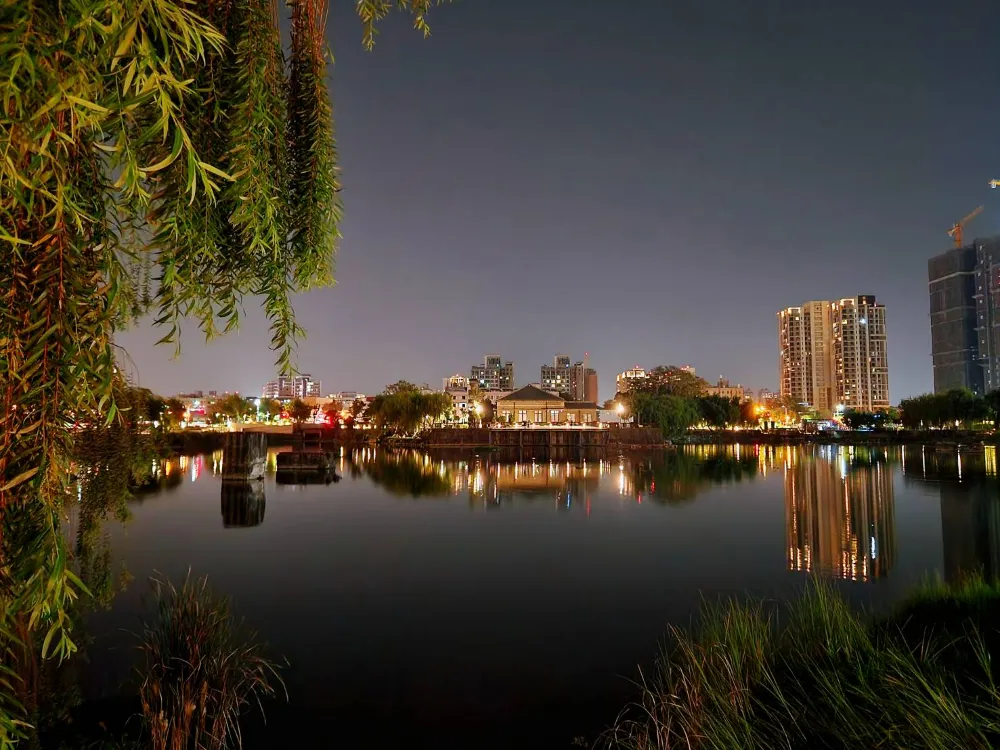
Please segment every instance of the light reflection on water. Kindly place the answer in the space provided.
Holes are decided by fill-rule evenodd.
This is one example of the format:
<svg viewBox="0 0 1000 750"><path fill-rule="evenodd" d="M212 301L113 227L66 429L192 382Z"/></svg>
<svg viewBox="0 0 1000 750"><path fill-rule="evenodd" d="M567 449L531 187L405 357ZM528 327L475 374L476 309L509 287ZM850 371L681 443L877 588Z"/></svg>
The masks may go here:
<svg viewBox="0 0 1000 750"><path fill-rule="evenodd" d="M222 452L160 461L154 472L159 487L132 502L132 523L112 529L112 545L139 582L155 570L179 578L190 568L233 597L238 611L293 665L288 676L293 702L319 714L391 722L433 735L449 722L466 722L488 728L538 719L554 701L597 699L611 715L589 714L552 730L585 735L591 721L604 725L630 695L627 678L652 657L667 624L686 624L704 597L753 594L781 599L794 595L813 574L828 577L856 604L889 607L930 574L953 580L971 570L1000 575L1000 514L995 449L958 453L930 448L737 446L693 446L673 452L618 456L560 455L521 460L499 454L392 452L377 447L335 451L333 466L343 482L291 485L276 482L276 450L268 451L266 480L242 489L221 483ZM115 633L133 624L143 587L135 583L91 626L123 654ZM124 663L108 674L127 674Z"/></svg>
<svg viewBox="0 0 1000 750"><path fill-rule="evenodd" d="M595 493L612 494L622 502L672 504L689 501L711 486L780 476L783 485L787 569L860 582L888 576L897 557L894 478L897 472L908 482L927 482L939 487L943 502L955 503L954 495L972 499L983 493L973 487L996 477L996 447L962 453L919 446L902 448L839 446L823 446L812 449L793 446L735 446L690 446L668 455L513 460L498 454L469 455L460 459L447 459L416 451L389 451L375 447L335 451L334 466L339 475L370 480L391 495L419 498L466 498L470 509L490 509L521 502L545 501L562 512L581 506L590 517ZM223 450L208 455L176 457L153 462L153 478L167 482L178 474L189 482L222 474ZM263 504L263 489L245 493L245 507L238 508L240 492L228 489L224 524L239 527L238 516L263 523L263 510L248 507ZM267 455L266 469L272 476L277 470L276 455L288 448L270 448ZM978 512L979 498L971 510L980 526L992 517ZM974 566L981 570L992 570L992 552ZM991 526L987 534L992 549L995 535ZM956 514L943 511L943 520Z"/></svg>

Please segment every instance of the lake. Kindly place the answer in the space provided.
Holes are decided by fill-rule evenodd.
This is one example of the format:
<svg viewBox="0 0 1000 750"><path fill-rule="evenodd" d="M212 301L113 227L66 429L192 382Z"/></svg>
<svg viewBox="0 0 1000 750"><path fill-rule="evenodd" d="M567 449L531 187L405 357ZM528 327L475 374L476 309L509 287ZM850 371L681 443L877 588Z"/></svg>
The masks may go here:
<svg viewBox="0 0 1000 750"><path fill-rule="evenodd" d="M749 595L783 600L798 593L812 574L827 577L857 606L883 612L930 575L952 579L970 570L1000 571L1000 506L994 449L959 455L927 448L767 447L698 447L623 457L513 462L485 454L441 456L367 449L339 455L339 482L299 485L277 483L272 452L262 492L235 492L219 480L222 454L174 458L155 465L159 486L130 502L131 520L105 522L111 558L134 579L86 625L95 638L86 675L87 696L107 699L126 691L139 620L154 572L180 581L187 571L209 576L213 589L232 597L236 612L268 642L272 655L285 657L289 704L270 707L268 724L248 731L247 747L380 746L436 740L436 746L568 746L576 736L592 739L633 695L639 666L649 666L669 624L689 624L703 599Z"/></svg>

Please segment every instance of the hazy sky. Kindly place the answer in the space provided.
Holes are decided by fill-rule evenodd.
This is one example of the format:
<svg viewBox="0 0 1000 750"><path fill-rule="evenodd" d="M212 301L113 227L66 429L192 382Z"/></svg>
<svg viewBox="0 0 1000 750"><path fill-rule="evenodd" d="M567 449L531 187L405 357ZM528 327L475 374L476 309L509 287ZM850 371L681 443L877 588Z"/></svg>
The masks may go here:
<svg viewBox="0 0 1000 750"><path fill-rule="evenodd" d="M887 306L892 401L932 388L925 261L949 247L948 226L981 203L987 206L966 237L1000 232L1000 191L990 191L987 180L1000 176L1000 5L993 0L840 0L833 2L773 0L462 0L432 13L433 37L424 41L401 18L385 25L374 52L363 52L352 1L333 0L329 37L338 62L331 75L346 211L335 287L301 296L296 307L310 334L299 348L299 368L323 380L323 389L374 392L400 378L433 384L495 352L515 361L518 385L539 380L539 366L561 351L580 359L589 350L604 399L613 395L615 373L631 365L691 364L707 379L722 376L755 388L777 386L777 310L803 301L873 294ZM191 325L180 358L151 344L160 336L146 325L118 337L134 361L140 384L165 394L194 389L236 389L252 395L274 373L260 304L250 298L241 332L205 345Z"/></svg>

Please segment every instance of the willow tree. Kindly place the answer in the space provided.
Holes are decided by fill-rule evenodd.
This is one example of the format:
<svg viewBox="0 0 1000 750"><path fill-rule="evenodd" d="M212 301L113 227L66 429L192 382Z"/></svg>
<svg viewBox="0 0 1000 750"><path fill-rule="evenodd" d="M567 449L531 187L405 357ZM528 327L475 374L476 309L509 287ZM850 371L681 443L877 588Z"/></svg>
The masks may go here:
<svg viewBox="0 0 1000 750"><path fill-rule="evenodd" d="M117 419L114 332L137 316L151 311L164 332L162 343L178 345L182 321L193 321L208 337L237 326L244 297L262 298L279 367L288 372L299 329L289 300L294 293L331 283L341 210L330 101L326 85L328 58L325 37L328 0L289 0L284 10L273 0L0 0L0 147L0 608L0 649L43 632L41 652L71 653L66 608L83 587L69 571L57 521L68 487L72 426ZM367 48L373 45L377 23L394 7L412 14L415 27L426 34L425 14L438 0L355 0ZM0 711L0 743L17 729L7 712ZM278 23L279 14L291 15L290 38L286 47ZM12 684L0 668L0 686Z"/></svg>

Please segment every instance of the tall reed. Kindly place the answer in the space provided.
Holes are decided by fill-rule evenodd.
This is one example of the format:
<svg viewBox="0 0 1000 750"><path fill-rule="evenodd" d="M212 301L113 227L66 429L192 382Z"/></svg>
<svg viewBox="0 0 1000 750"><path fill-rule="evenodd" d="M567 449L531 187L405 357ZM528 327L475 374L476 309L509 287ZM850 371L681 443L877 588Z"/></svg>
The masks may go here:
<svg viewBox="0 0 1000 750"><path fill-rule="evenodd" d="M996 643L996 624L987 618L952 618L949 629L935 627L931 617L917 627L908 613L872 624L855 612L828 584L814 584L786 610L780 624L774 610L759 602L710 604L703 608L698 626L691 630L673 628L650 676L641 678L641 699L625 709L602 739L604 746L634 750L759 750L831 748L929 748L974 750L995 747L1000 739L1000 700L990 647ZM914 598L926 619L929 604L956 611L970 602L980 606L985 596L982 584L957 590L929 589ZM1000 590L992 588L993 602L1000 602Z"/></svg>
<svg viewBox="0 0 1000 750"><path fill-rule="evenodd" d="M193 581L189 573L179 589L165 579L152 579L156 600L152 617L145 622L140 649L144 655L140 693L143 715L152 750L219 750L243 746L239 722L242 711L255 703L263 711L260 700L285 690L276 663L264 657L264 650L254 634L241 632L241 625L233 617L229 600L211 593L206 577Z"/></svg>

